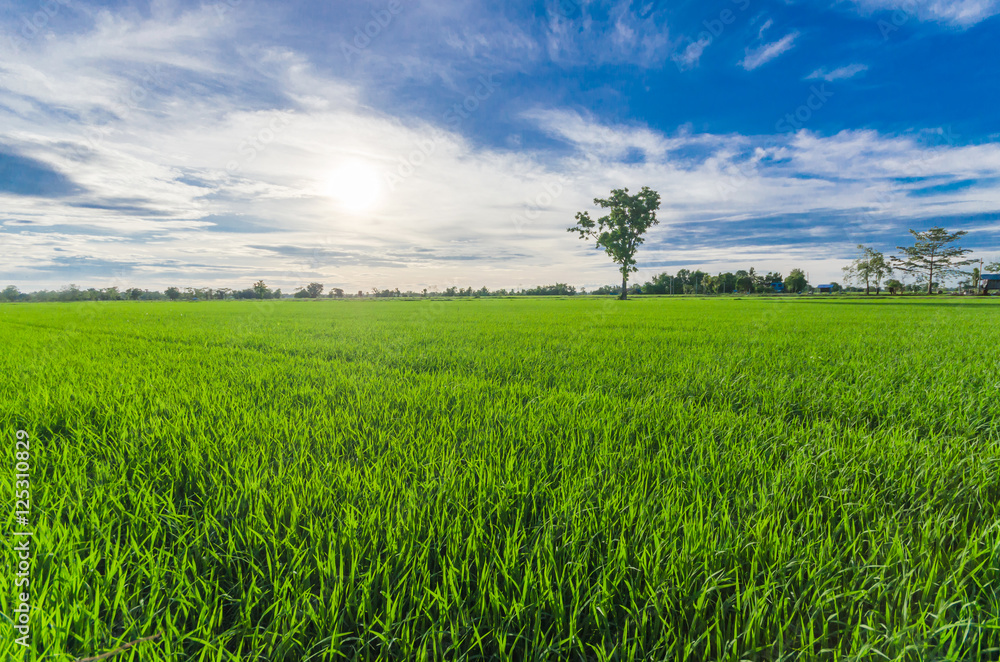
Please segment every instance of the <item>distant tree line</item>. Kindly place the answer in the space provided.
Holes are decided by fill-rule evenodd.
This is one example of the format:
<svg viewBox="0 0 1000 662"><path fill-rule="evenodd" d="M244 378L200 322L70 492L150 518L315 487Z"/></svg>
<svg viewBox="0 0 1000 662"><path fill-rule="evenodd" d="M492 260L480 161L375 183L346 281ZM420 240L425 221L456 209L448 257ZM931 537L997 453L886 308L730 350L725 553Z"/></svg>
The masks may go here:
<svg viewBox="0 0 1000 662"><path fill-rule="evenodd" d="M59 302L138 300L152 301L163 300L169 301L275 299L283 298L282 290L269 288L264 281L259 280L250 287L242 289L220 287L216 288L176 287L171 286L162 291L134 288L122 290L116 287L80 289L76 284L59 290L42 290L26 293L11 285L0 291L0 301L13 302L18 301ZM424 289L418 292L374 288L369 292L359 291L353 295L338 287L331 288L324 296L325 285L314 282L298 288L292 297L314 299L324 297L328 298L445 297L528 296L549 295L569 296L581 293L574 286L562 283L527 288L490 290L485 287L479 289L450 287L441 292Z"/></svg>
<svg viewBox="0 0 1000 662"><path fill-rule="evenodd" d="M805 273L800 269L793 269L787 277L777 272L768 272L761 274L752 267L748 270L740 270L713 275L700 270L681 269L675 275L668 272L659 274L642 284L635 283L628 287L628 294L678 295L691 294L740 294L769 293L777 291L796 293L810 291ZM594 290L593 294L621 295L620 285L607 285Z"/></svg>
<svg viewBox="0 0 1000 662"><path fill-rule="evenodd" d="M797 293L809 292L814 289L801 269L792 269L787 278L777 272L759 273L753 268L714 275L698 270L681 269L675 274L661 273L642 284L628 284L628 274L635 271L634 254L642 236L624 232L630 225L625 223L615 231L621 215L591 221L584 212L578 215L579 227L570 228L585 238L598 238L598 247L605 247L621 266L623 285L608 285L593 290L592 295L616 295L623 299L628 294L655 295ZM968 271L961 269L976 261L965 256L972 251L954 245L966 232L950 233L938 226L922 232L910 230L915 240L913 246L898 247L903 255L887 257L873 247L858 244L858 257L843 269L845 285L830 283L830 291L880 292L883 285L891 293L940 291L944 278L967 277L957 285L960 291L975 291L981 275L978 267ZM82 289L74 284L59 290L41 290L25 294L12 284L0 291L0 301L70 302L74 301L274 299L282 298L282 290L269 288L263 280L243 289L221 288L168 287L162 292L132 287L123 291L116 287ZM490 290L485 286L477 290L452 286L442 292L423 290L419 292L372 288L370 293L359 291L353 297L408 297L569 296L588 293L564 282L527 288ZM654 223L659 197L645 187L639 196L627 196L627 189L613 191L621 200L594 200L602 206L617 208L627 203L640 210L637 222L643 231ZM314 299L323 296L324 284L313 282L296 289L293 297ZM330 298L352 297L340 288L334 287L325 295ZM892 277L897 272L914 276L916 282L905 284ZM1000 262L985 265L986 272L1000 272Z"/></svg>
<svg viewBox="0 0 1000 662"><path fill-rule="evenodd" d="M373 289L371 295L375 297L468 297L474 298L489 297L524 296L539 296L543 295L568 296L586 293L583 289L578 291L576 287L563 283L558 283L551 285L542 285L526 289L522 288L501 289L491 290L486 287L475 289L471 287L463 288L452 286L442 291L429 291L425 288L419 292L394 290L383 290Z"/></svg>

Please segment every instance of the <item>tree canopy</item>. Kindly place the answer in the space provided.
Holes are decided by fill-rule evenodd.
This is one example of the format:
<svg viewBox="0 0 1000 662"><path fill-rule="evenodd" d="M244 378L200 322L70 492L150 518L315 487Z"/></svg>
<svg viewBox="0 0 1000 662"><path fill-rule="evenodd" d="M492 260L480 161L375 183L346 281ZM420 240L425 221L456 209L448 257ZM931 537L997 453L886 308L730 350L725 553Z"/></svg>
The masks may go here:
<svg viewBox="0 0 1000 662"><path fill-rule="evenodd" d="M637 271L635 256L637 250L644 240L643 236L649 228L658 223L655 212L659 209L660 195L645 185L638 194L629 195L627 188L613 189L608 199L594 198L594 204L604 209L610 209L610 213L594 221L586 211L577 213L575 226L568 228L568 232L577 232L580 238L594 240L597 248L602 248L620 268L622 279L621 299L627 299L628 281L629 273Z"/></svg>
<svg viewBox="0 0 1000 662"><path fill-rule="evenodd" d="M892 266L902 271L915 274L921 278L926 278L928 294L932 293L935 274L945 277L966 274L958 267L967 266L976 260L963 257L973 251L951 245L966 234L966 231L948 232L942 228L936 226L920 233L910 228L909 232L915 237L914 245L909 247L897 246L903 253L902 257L892 256Z"/></svg>
<svg viewBox="0 0 1000 662"><path fill-rule="evenodd" d="M784 280L785 290L790 293L797 293L805 291L808 286L806 275L801 269L796 268L791 271L788 277Z"/></svg>
<svg viewBox="0 0 1000 662"><path fill-rule="evenodd" d="M892 274L892 265L885 257L883 253L871 247L859 243L857 247L860 252L860 256L843 269L845 281L864 283L866 295L870 293L871 284L875 285L877 295L879 293L881 281Z"/></svg>

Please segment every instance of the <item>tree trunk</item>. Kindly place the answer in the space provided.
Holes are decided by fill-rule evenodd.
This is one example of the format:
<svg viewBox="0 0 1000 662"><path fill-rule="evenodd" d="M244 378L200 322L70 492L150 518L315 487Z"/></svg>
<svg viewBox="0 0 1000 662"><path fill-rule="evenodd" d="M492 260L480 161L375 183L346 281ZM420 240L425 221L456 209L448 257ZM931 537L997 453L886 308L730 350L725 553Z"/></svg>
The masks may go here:
<svg viewBox="0 0 1000 662"><path fill-rule="evenodd" d="M930 266L928 284L927 294L930 295L932 294L934 268L933 261L931 261Z"/></svg>
<svg viewBox="0 0 1000 662"><path fill-rule="evenodd" d="M623 300L627 300L627 273L623 271L622 277L623 277L622 285L622 289L620 299Z"/></svg>

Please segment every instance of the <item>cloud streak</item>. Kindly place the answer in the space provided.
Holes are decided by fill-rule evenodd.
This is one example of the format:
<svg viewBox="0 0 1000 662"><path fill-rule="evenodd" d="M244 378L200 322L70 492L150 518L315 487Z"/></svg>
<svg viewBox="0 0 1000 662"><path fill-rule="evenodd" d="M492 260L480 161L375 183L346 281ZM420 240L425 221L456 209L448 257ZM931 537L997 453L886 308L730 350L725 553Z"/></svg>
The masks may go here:
<svg viewBox="0 0 1000 662"><path fill-rule="evenodd" d="M818 69L814 71L805 78L808 80L824 80L830 82L849 79L863 73L868 70L868 66L863 64L851 64L830 70L822 69Z"/></svg>
<svg viewBox="0 0 1000 662"><path fill-rule="evenodd" d="M739 63L745 70L750 71L754 70L773 60L794 47L795 42L799 35L799 32L792 32L775 41L753 48L747 48L745 52L745 56Z"/></svg>
<svg viewBox="0 0 1000 662"><path fill-rule="evenodd" d="M910 0L903 2L896 0L851 0L858 8L867 13L882 11L889 11L899 13L905 18L915 14L921 20L934 21L962 28L968 28L1000 13L1000 0Z"/></svg>

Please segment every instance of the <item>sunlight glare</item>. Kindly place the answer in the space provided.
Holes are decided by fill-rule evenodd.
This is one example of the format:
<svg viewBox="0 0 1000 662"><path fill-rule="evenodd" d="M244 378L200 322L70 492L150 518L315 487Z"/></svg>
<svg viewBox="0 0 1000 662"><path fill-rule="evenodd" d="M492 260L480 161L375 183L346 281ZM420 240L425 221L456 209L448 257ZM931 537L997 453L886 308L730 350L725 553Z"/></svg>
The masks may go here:
<svg viewBox="0 0 1000 662"><path fill-rule="evenodd" d="M347 212L360 213L371 211L378 205L382 197L382 183L375 168L362 161L354 161L340 166L331 173L326 183L326 194L335 200L337 205Z"/></svg>

